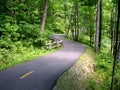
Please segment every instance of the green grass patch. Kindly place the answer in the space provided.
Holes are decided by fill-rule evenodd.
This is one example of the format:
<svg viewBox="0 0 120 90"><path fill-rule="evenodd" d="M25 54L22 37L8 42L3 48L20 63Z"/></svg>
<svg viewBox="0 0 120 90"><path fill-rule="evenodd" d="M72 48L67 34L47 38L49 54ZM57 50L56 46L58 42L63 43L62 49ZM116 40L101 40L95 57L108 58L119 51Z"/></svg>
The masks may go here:
<svg viewBox="0 0 120 90"><path fill-rule="evenodd" d="M85 82L88 76L92 73L93 73L94 69L94 61L93 63L94 57L95 55L94 50L89 47L87 47L87 50L85 52L75 64L67 71L60 77L58 81L56 87L55 85L54 90L85 90L87 87L88 86L86 82Z"/></svg>
<svg viewBox="0 0 120 90"><path fill-rule="evenodd" d="M95 69L95 70L93 74L92 73L90 77L88 77L88 79L86 81L88 84L87 90L109 90L110 89L111 79L112 68L113 58L113 57L109 55L111 54L105 53L99 53L101 54L97 54L95 57L95 61L94 59L95 63L95 66L96 64Z"/></svg>

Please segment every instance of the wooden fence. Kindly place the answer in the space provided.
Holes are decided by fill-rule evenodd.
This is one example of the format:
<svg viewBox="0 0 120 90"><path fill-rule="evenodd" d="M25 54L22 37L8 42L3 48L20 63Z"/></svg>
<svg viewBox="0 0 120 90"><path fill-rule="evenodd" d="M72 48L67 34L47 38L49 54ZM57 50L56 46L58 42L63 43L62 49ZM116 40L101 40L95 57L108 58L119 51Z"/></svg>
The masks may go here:
<svg viewBox="0 0 120 90"><path fill-rule="evenodd" d="M46 47L47 50L54 48L62 46L65 46L63 44L63 40L55 39L51 41L46 41L46 45L45 43Z"/></svg>

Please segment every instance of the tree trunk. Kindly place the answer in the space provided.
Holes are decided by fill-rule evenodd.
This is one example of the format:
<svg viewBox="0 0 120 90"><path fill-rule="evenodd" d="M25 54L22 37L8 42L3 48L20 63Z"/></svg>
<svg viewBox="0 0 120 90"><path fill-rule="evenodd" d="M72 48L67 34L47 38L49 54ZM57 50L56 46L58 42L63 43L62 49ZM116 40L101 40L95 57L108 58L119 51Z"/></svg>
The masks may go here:
<svg viewBox="0 0 120 90"><path fill-rule="evenodd" d="M73 15L69 13L68 15L69 25L67 33L68 36L69 32L70 31L71 31L72 37L73 40L74 38L74 27L73 29L74 25L72 24L75 24L71 21L75 18L74 17ZM73 5L72 13L74 13L74 7Z"/></svg>
<svg viewBox="0 0 120 90"><path fill-rule="evenodd" d="M71 24L70 21L71 23L70 16L68 9L68 4L67 0L65 0L65 21L65 25L66 24L66 21L67 17L66 19L67 13L66 12L68 12L68 19L69 23L68 30L66 32L66 36L67 38L70 30L71 25L69 24ZM66 25L65 26L65 30L66 29Z"/></svg>
<svg viewBox="0 0 120 90"><path fill-rule="evenodd" d="M7 10L6 11L7 14L9 9L8 0L6 0L6 5L5 6Z"/></svg>
<svg viewBox="0 0 120 90"><path fill-rule="evenodd" d="M17 21L16 10L13 10L13 14L14 20L14 24L17 24ZM12 1L15 2L15 0ZM13 7L14 7L14 6L13 5Z"/></svg>
<svg viewBox="0 0 120 90"><path fill-rule="evenodd" d="M66 32L67 24L67 14L68 8L67 10L68 5L67 4L67 0L65 0L64 4L65 2L64 6L65 8L64 12L65 16L65 22L64 20L65 26L64 27Z"/></svg>
<svg viewBox="0 0 120 90"><path fill-rule="evenodd" d="M44 11L42 16L41 29L41 36L43 34L45 25L47 13L48 5L48 0L45 0Z"/></svg>
<svg viewBox="0 0 120 90"><path fill-rule="evenodd" d="M114 49L114 61L113 66L112 77L111 86L110 90L114 90L115 84L115 76L117 63L117 60L119 56L118 57L119 53L120 44L119 37L120 32L119 29L119 23L120 19L119 21L120 17L120 0L118 0L118 13L117 20L116 33L116 39Z"/></svg>
<svg viewBox="0 0 120 90"><path fill-rule="evenodd" d="M78 2L79 1L75 0L75 7L74 20L74 27L75 29L74 34L74 38L75 36L74 40L78 41L79 32L78 29Z"/></svg>
<svg viewBox="0 0 120 90"><path fill-rule="evenodd" d="M101 42L101 34L102 20L102 0L98 0L98 11L97 20L97 24L96 37L96 52L99 53L100 52Z"/></svg>
<svg viewBox="0 0 120 90"><path fill-rule="evenodd" d="M115 27L116 23L115 24L116 20L116 14L117 10L116 12L116 7L114 3L113 6L111 13L111 24L110 28L111 34L111 54L114 54L114 51L113 53L115 42L114 44L115 40L115 36L116 30L115 32L116 25Z"/></svg>
<svg viewBox="0 0 120 90"><path fill-rule="evenodd" d="M113 14L112 14L114 10L114 4L111 12L111 23L110 27L111 35L111 55L113 52Z"/></svg>

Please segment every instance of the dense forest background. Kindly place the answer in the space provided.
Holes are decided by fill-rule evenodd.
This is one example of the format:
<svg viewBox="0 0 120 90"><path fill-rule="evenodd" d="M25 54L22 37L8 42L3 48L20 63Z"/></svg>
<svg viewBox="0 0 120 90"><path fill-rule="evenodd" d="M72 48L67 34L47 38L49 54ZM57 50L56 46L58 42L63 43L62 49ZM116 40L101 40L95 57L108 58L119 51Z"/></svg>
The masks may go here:
<svg viewBox="0 0 120 90"><path fill-rule="evenodd" d="M46 52L45 47L45 43L48 39L48 37L54 34L65 34L65 37L88 45L92 47L96 52L97 53L96 58L96 64L97 62L96 69L101 74L101 78L104 78L106 84L105 87L110 87L111 85L111 90L116 89L114 90L119 90L120 88L120 71L118 68L120 65L119 61L120 57L120 26L119 28L120 22L119 18L120 16L120 5L119 0L0 0L0 70L15 64L23 61L23 59L25 60L32 55L38 55Z"/></svg>

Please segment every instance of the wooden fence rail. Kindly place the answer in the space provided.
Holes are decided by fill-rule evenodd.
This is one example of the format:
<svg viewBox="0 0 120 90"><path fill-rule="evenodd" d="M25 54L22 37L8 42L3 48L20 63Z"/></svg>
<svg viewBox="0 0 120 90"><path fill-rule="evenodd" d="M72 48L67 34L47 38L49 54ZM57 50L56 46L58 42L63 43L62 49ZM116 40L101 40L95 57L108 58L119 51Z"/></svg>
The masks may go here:
<svg viewBox="0 0 120 90"><path fill-rule="evenodd" d="M52 41L46 41L46 45L45 43L46 47L47 50L58 47L63 46L63 40L55 39Z"/></svg>

